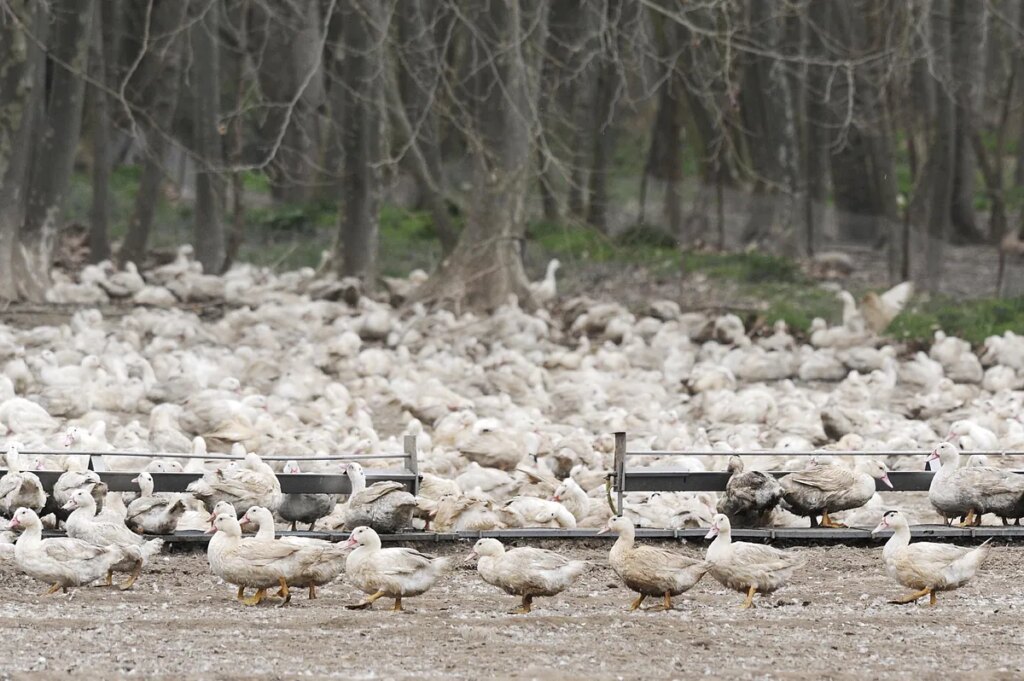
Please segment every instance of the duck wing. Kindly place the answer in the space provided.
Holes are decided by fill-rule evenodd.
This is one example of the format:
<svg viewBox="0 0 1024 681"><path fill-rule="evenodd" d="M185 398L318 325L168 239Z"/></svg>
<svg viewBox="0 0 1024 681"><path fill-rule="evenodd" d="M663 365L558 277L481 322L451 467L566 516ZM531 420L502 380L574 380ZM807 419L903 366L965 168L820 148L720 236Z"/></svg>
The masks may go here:
<svg viewBox="0 0 1024 681"><path fill-rule="evenodd" d="M769 572L779 571L795 567L802 564L803 560L796 554L778 549L771 546L742 542L732 544L732 558L736 562L751 566L755 566L760 569Z"/></svg>
<svg viewBox="0 0 1024 681"><path fill-rule="evenodd" d="M108 547L97 545L81 540L69 538L51 538L43 541L40 546L43 553L50 559L56 562L65 563L73 561L88 560L94 559L108 552Z"/></svg>
<svg viewBox="0 0 1024 681"><path fill-rule="evenodd" d="M361 504L371 504L393 492L404 491L406 486L401 483L390 480L384 480L377 482L349 498L349 504L353 506L357 506Z"/></svg>

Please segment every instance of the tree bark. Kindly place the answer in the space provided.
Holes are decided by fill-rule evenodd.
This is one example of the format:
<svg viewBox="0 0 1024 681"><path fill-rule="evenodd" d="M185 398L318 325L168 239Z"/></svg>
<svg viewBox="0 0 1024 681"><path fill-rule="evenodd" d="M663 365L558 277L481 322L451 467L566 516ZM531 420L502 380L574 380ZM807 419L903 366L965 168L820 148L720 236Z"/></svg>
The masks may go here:
<svg viewBox="0 0 1024 681"><path fill-rule="evenodd" d="M33 148L32 164L24 225L19 235L19 248L23 261L19 289L24 298L42 301L50 284L50 269L61 223L61 215L68 191L80 134L92 21L94 12L92 0L70 0L52 7L52 35L47 44L53 63L39 136Z"/></svg>
<svg viewBox="0 0 1024 681"><path fill-rule="evenodd" d="M146 103L148 115L137 120L143 136L145 155L138 188L126 235L118 254L120 266L129 261L141 266L145 258L147 244L160 194L160 187L164 174L163 162L168 148L171 127L178 101L183 38L180 33L189 4L176 0L154 0L149 29L152 44L139 47L147 50L138 67L137 73L130 83L132 102Z"/></svg>
<svg viewBox="0 0 1024 681"><path fill-rule="evenodd" d="M194 85L192 120L192 147L198 158L196 178L196 196L194 218L194 244L197 257L207 274L221 274L226 258L226 247L223 214L225 194L223 177L220 170L223 165L223 152L219 124L220 86L218 29L220 16L218 0L209 0L193 6L196 11L190 31L193 55L190 77Z"/></svg>
<svg viewBox="0 0 1024 681"><path fill-rule="evenodd" d="M340 94L335 124L340 126L344 157L342 180L343 204L339 222L339 238L337 244L341 251L336 260L339 275L360 277L366 286L372 286L376 275L380 197L381 111L381 47L383 28L382 6L375 0L344 0L339 9L342 40L346 51L339 64L342 87L334 89Z"/></svg>
<svg viewBox="0 0 1024 681"><path fill-rule="evenodd" d="M596 74L591 111L592 118L590 132L591 160L589 171L587 222L607 234L610 227L608 221L608 180L609 168L616 140L615 111L622 84L621 65L610 44L604 48L597 58ZM605 25L609 27L606 42L612 44L621 44L625 23L629 20L625 12L635 4L622 0L606 0L606 12Z"/></svg>
<svg viewBox="0 0 1024 681"><path fill-rule="evenodd" d="M470 4L467 19L473 72L471 111L467 121L476 169L474 187L466 226L453 253L421 288L417 296L423 300L453 304L457 308L489 310L508 303L513 295L527 309L535 306L522 265L520 246L524 233L526 183L530 157L529 88L524 57L525 39L521 21L521 9L519 0L488 0Z"/></svg>
<svg viewBox="0 0 1024 681"><path fill-rule="evenodd" d="M398 87L413 157L409 164L415 177L422 202L429 212L444 255L451 254L458 237L449 209L442 163L437 108L437 100L440 96L443 62L429 29L438 19L440 6L435 0L409 4L395 14L401 53L398 75Z"/></svg>
<svg viewBox="0 0 1024 681"><path fill-rule="evenodd" d="M951 33L952 90L955 101L955 152L956 156L951 213L954 240L975 243L984 240L984 236L979 228L974 208L975 180L975 160L971 139L974 131L978 94L983 86L982 63L981 59L986 9L984 0L958 0L952 3L949 29Z"/></svg>
<svg viewBox="0 0 1024 681"><path fill-rule="evenodd" d="M17 241L25 218L26 200L25 196L28 185L34 102L43 86L40 58L41 54L18 23L9 19L0 22L0 299L10 301L20 298L18 286L20 263ZM30 0L9 0L6 8L33 30L37 30L45 23L39 4L32 8Z"/></svg>
<svg viewBox="0 0 1024 681"><path fill-rule="evenodd" d="M90 86L89 97L93 164L92 171L92 192L90 213L89 250L90 262L96 263L110 258L111 252L109 240L110 208L110 180L113 159L112 150L110 110L107 93L99 87ZM90 74L94 80L105 85L113 81L107 78L108 71L104 40L104 4L100 2L95 4L90 59Z"/></svg>
<svg viewBox="0 0 1024 681"><path fill-rule="evenodd" d="M318 2L288 0L283 2L250 3L251 15L248 25L251 33L247 46L257 67L257 75L261 91L269 105L258 131L258 153L261 158L272 155L267 171L273 198L278 201L295 204L308 200L312 193L320 134L317 125L316 110L324 98L319 48L323 29ZM290 111L287 106L296 96L313 68L318 70ZM274 148L283 127L284 133L278 148Z"/></svg>
<svg viewBox="0 0 1024 681"><path fill-rule="evenodd" d="M795 104L783 64L769 55L748 55L743 74L742 108L753 169L757 175L748 220L743 233L744 242L762 242L774 231L787 234L796 224L797 166L799 154ZM758 35L761 43L776 49L784 42L784 19L779 16L780 8L773 4L752 0L746 4L750 29Z"/></svg>
<svg viewBox="0 0 1024 681"><path fill-rule="evenodd" d="M943 90L942 84L948 83L951 75L951 61L952 53L949 27L950 9L950 0L933 0L929 15L929 35L932 58L931 70L937 82L934 88L932 105L934 125L930 140L927 165L928 197L925 214L927 233L925 249L925 272L922 278L925 288L933 293L939 290L944 268L944 246L949 233L956 159L955 144L956 128L954 103Z"/></svg>

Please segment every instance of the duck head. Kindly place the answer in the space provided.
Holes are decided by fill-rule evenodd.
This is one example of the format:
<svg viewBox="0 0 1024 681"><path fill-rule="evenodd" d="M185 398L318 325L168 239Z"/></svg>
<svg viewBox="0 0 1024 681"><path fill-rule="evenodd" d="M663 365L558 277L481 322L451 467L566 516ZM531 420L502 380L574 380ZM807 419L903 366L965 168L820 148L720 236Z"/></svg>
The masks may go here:
<svg viewBox="0 0 1024 681"><path fill-rule="evenodd" d="M379 536L372 528L365 526L361 526L354 529L351 533L349 539L343 543L343 548L353 548L357 546L366 546L379 548L381 543Z"/></svg>
<svg viewBox="0 0 1024 681"><path fill-rule="evenodd" d="M726 515L719 513L712 518L712 522L708 532L705 536L705 539L711 539L717 537L721 534L728 534L731 530L731 523Z"/></svg>
<svg viewBox="0 0 1024 681"><path fill-rule="evenodd" d="M890 510L884 514L879 524L872 530L872 535L885 531L894 530L903 527L907 527L908 523L906 518L899 510Z"/></svg>
<svg viewBox="0 0 1024 681"><path fill-rule="evenodd" d="M471 560L478 557L491 556L499 556L505 552L504 547L499 540L492 538L481 538L475 544L471 553L467 556L466 560Z"/></svg>
<svg viewBox="0 0 1024 681"><path fill-rule="evenodd" d="M72 511L81 508L91 509L95 510L96 505L95 500L92 496L91 492L84 489L77 489L71 496L68 502L62 506L63 510L67 510Z"/></svg>
<svg viewBox="0 0 1024 681"><path fill-rule="evenodd" d="M605 534L610 533L621 534L633 529L633 523L629 520L622 516L616 516L609 519L605 526L596 533L599 534Z"/></svg>

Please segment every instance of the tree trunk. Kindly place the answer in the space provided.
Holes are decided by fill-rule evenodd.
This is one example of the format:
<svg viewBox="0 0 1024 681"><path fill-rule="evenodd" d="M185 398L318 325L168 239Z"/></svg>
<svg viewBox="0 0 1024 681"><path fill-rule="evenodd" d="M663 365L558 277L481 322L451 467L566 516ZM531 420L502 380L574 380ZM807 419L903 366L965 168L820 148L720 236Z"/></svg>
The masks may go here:
<svg viewBox="0 0 1024 681"><path fill-rule="evenodd" d="M109 239L110 209L110 179L113 158L112 151L110 110L107 93L99 87L91 86L89 93L92 151L93 158L89 242L89 260L94 263L109 259L111 255ZM105 14L102 2L96 3L90 56L90 74L94 80L105 85L113 81L107 78L108 69L104 42L103 20Z"/></svg>
<svg viewBox="0 0 1024 681"><path fill-rule="evenodd" d="M35 101L44 85L42 77L40 59L41 53L34 45L18 23L8 19L0 22L0 123L0 299L10 301L20 298L18 286L20 263L16 246L21 228L24 223L29 174L28 169L33 137L31 133ZM31 7L31 0L8 0L6 8L33 30L39 30L45 23L40 6Z"/></svg>
<svg viewBox="0 0 1024 681"><path fill-rule="evenodd" d="M975 180L975 160L971 140L975 123L978 95L983 83L981 54L984 37L985 10L985 0L958 0L952 3L949 29L951 33L952 90L955 101L955 152L956 156L951 213L954 240L965 242L980 242L985 238L978 226L974 208Z"/></svg>
<svg viewBox="0 0 1024 681"><path fill-rule="evenodd" d="M891 127L886 100L881 90L884 77L884 66L860 65L853 70L852 79L836 78L829 109L831 126L845 143L830 159L836 208L839 212L839 233L842 238L862 243L882 243L888 240L890 247L897 247L893 234L899 224L895 167L891 153ZM829 37L842 45L845 53L859 54L870 50L874 41L881 39L868 23L871 13L867 11L867 3L830 3L833 21ZM890 273L894 274L899 252L890 248Z"/></svg>
<svg viewBox="0 0 1024 681"><path fill-rule="evenodd" d="M255 64L260 88L269 105L258 131L258 153L260 158L271 157L267 170L272 196L277 201L296 204L308 200L311 195L319 140L316 110L324 98L319 52L323 27L319 3L307 0L249 4L252 13L249 23L251 37L246 42ZM315 68L317 72L307 86L308 75ZM287 106L299 95L293 109ZM299 87L306 88L299 94Z"/></svg>
<svg viewBox="0 0 1024 681"><path fill-rule="evenodd" d="M372 286L376 275L380 195L381 57L380 46L384 29L381 5L375 0L344 0L340 8L341 34L345 52L340 64L341 87L339 104L336 108L336 125L340 126L344 157L342 180L343 205L339 223L339 237L337 245L341 252L335 260L340 276L360 276L366 286Z"/></svg>
<svg viewBox="0 0 1024 681"><path fill-rule="evenodd" d="M950 0L933 0L929 15L929 35L932 58L931 71L937 81L932 104L934 125L929 146L927 179L928 183L928 200L925 213L925 223L928 229L925 251L925 270L923 280L926 289L934 293L939 290L944 268L944 245L949 233L956 159L955 146L956 129L954 104L941 85L948 82L951 74L951 44L949 27L950 9Z"/></svg>
<svg viewBox="0 0 1024 681"><path fill-rule="evenodd" d="M19 247L24 261L19 286L22 296L34 300L43 300L50 283L50 268L61 224L61 215L69 188L74 159L78 148L85 88L84 74L87 70L92 20L94 12L92 0L71 0L52 8L51 38L48 42L48 51L54 58L43 118L40 122L40 133L34 146L25 220L19 236Z"/></svg>
<svg viewBox="0 0 1024 681"><path fill-rule="evenodd" d="M610 227L608 221L608 174L616 140L615 111L622 84L621 66L611 46L606 46L597 57L596 76L593 93L590 134L591 160L589 176L587 222L607 234ZM625 8L634 6L622 0L606 0L606 24L610 35L605 39L609 43L622 41Z"/></svg>
<svg viewBox="0 0 1024 681"><path fill-rule="evenodd" d="M160 199L160 187L164 174L163 164L178 99L183 38L181 32L189 4L176 0L155 0L149 27L151 42L138 67L137 73L131 82L131 102L146 103L147 116L138 119L145 147L145 158L126 235L118 254L120 266L130 261L141 266L145 258L147 244L156 208Z"/></svg>
<svg viewBox="0 0 1024 681"><path fill-rule="evenodd" d="M467 121L474 154L476 184L473 189L467 223L451 256L419 291L418 295L422 300L451 303L456 307L489 310L508 303L512 295L527 309L535 306L522 265L520 246L524 233L526 183L530 157L529 88L524 57L525 44L519 0L491 0L469 5L466 19L473 77L473 97L470 101L471 113Z"/></svg>
<svg viewBox="0 0 1024 681"><path fill-rule="evenodd" d="M206 274L221 274L226 258L226 248L223 215L225 194L223 178L220 173L223 165L223 153L219 124L220 86L218 29L220 14L217 0L209 0L194 6L196 13L190 33L193 50L193 57L190 78L193 84L192 147L198 158L196 177L196 196L194 218L194 243L196 255Z"/></svg>
<svg viewBox="0 0 1024 681"><path fill-rule="evenodd" d="M773 57L764 55L748 55L743 75L742 107L753 169L757 176L748 221L743 234L744 242L762 242L774 231L787 234L796 224L797 164L799 156L795 104L783 64ZM784 42L784 21L775 5L752 0L746 4L751 30L756 32L766 44L776 48Z"/></svg>
<svg viewBox="0 0 1024 681"><path fill-rule="evenodd" d="M440 5L435 0L411 3L395 14L402 57L398 68L398 86L403 107L393 110L393 115L404 111L413 158L410 164L423 203L429 212L444 255L449 255L454 248L458 236L449 211L445 188L436 100L440 96L443 62L429 29L438 19Z"/></svg>

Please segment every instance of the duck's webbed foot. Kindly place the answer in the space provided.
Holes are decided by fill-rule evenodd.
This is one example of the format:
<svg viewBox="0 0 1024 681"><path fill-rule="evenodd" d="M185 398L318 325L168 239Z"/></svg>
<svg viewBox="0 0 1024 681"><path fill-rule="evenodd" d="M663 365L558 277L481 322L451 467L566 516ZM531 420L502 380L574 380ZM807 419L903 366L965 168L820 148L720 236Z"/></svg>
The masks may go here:
<svg viewBox="0 0 1024 681"><path fill-rule="evenodd" d="M267 598L267 590L264 588L259 588L254 595L241 601L245 606L257 606Z"/></svg>
<svg viewBox="0 0 1024 681"><path fill-rule="evenodd" d="M891 600L890 603L895 604L906 604L917 601L919 599L929 594L933 605L935 597L931 588L925 588L904 596L896 598Z"/></svg>
<svg viewBox="0 0 1024 681"><path fill-rule="evenodd" d="M745 601L740 605L741 609L749 609L755 607L753 603L753 599L757 592L757 586L750 586Z"/></svg>
<svg viewBox="0 0 1024 681"><path fill-rule="evenodd" d="M629 610L632 611L639 609L643 601L645 600L646 596L645 594L640 594L631 604Z"/></svg>
<svg viewBox="0 0 1024 681"><path fill-rule="evenodd" d="M379 591L368 597L365 601L360 603L347 605L345 607L351 610L369 609L376 600L384 596L384 591Z"/></svg>

